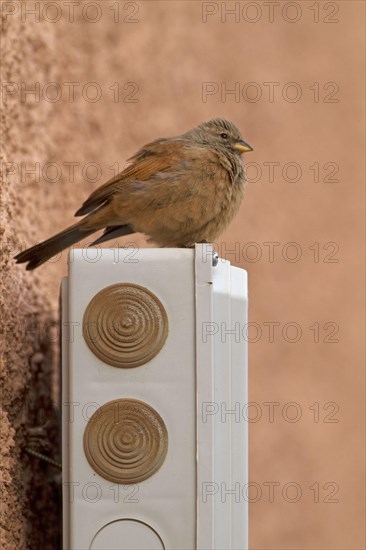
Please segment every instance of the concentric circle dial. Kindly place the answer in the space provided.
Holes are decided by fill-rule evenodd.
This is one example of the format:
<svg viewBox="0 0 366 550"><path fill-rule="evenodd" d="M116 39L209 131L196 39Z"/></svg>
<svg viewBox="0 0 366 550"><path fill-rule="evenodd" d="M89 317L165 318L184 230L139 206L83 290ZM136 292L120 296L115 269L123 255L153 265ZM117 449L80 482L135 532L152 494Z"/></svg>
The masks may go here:
<svg viewBox="0 0 366 550"><path fill-rule="evenodd" d="M83 320L83 336L91 351L104 362L112 366L126 368L136 367L144 364L151 360L163 348L168 332L168 320L166 312L161 302L154 294L144 287L130 283L121 283L107 287L94 296L86 309Z"/></svg>
<svg viewBox="0 0 366 550"><path fill-rule="evenodd" d="M168 433L164 421L154 408L146 403L135 399L118 399L106 403L95 412L88 422L84 434L84 450L88 461L94 470L104 478L120 484L131 484L138 483L152 476L163 464L168 448Z"/></svg>

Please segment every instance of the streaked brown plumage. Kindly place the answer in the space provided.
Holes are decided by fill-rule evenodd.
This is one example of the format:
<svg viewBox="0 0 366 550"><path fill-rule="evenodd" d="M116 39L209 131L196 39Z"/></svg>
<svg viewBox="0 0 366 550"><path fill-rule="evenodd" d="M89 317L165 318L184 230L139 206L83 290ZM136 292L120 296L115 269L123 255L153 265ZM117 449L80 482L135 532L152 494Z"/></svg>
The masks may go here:
<svg viewBox="0 0 366 550"><path fill-rule="evenodd" d="M18 263L28 262L27 270L34 269L61 251L103 228L104 234L91 244L98 244L110 239L136 232L142 232L158 245L164 247L188 247L202 241L213 242L221 234L238 210L243 197L245 181L241 153L253 150L242 138L238 129L229 121L222 119L213 119L177 137L157 140L144 146L130 160L130 165L124 170L92 193L75 215L85 217L77 223L51 238L15 256Z"/></svg>

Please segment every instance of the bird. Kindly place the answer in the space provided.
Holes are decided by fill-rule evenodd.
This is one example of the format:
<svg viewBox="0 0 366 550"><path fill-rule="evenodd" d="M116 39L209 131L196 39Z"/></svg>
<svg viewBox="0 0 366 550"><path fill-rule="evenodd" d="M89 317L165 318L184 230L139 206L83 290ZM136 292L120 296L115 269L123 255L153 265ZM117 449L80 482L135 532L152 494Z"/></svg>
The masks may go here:
<svg viewBox="0 0 366 550"><path fill-rule="evenodd" d="M194 128L176 137L160 138L145 145L130 158L126 168L91 193L74 215L82 219L54 236L16 255L16 263L27 263L26 270L33 270L60 252L98 231L104 230L102 235L89 245L96 246L108 240L138 232L145 234L149 241L161 247L189 248L200 242L213 243L224 230L238 211L244 194L245 176L242 154L254 149L243 139L239 130L232 122L222 118L216 118L200 124Z"/></svg>

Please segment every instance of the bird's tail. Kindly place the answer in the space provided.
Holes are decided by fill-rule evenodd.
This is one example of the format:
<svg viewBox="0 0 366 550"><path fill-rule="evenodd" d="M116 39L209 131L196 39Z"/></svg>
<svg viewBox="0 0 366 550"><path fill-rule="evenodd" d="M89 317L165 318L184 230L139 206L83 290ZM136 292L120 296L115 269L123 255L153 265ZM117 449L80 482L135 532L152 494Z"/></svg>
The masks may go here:
<svg viewBox="0 0 366 550"><path fill-rule="evenodd" d="M82 220L43 242L32 247L18 254L15 258L18 263L28 263L26 270L33 270L45 262L49 259L70 246L80 241L89 235L97 231L99 228L89 228L84 226L84 220Z"/></svg>

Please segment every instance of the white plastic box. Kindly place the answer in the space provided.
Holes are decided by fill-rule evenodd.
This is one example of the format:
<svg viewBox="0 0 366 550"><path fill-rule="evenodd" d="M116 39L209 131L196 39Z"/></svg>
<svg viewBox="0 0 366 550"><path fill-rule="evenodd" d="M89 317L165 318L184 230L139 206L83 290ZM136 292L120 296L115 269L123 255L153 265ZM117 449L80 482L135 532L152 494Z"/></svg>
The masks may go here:
<svg viewBox="0 0 366 550"><path fill-rule="evenodd" d="M69 276L62 282L62 326L63 516L63 545L65 550L98 549L152 550L157 549L246 550L248 537L248 512L244 489L248 484L247 471L248 463L247 424L238 412L247 402L247 343L243 335L247 320L247 273L220 259L213 266L211 245L196 245L196 249L82 249L73 251L69 263ZM122 412L106 415L117 399ZM118 365L120 348L123 354L123 365ZM96 306L97 317L90 314Z"/></svg>

